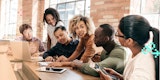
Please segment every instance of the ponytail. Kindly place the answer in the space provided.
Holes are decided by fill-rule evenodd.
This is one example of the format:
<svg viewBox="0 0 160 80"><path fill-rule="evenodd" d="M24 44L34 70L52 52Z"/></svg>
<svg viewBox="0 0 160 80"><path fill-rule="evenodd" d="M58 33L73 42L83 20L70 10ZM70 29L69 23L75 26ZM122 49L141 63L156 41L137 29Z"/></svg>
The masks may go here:
<svg viewBox="0 0 160 80"><path fill-rule="evenodd" d="M159 52L160 50L160 48L159 45L160 47L159 43L159 39L160 35L159 37L160 31L158 29L151 27L150 27L149 31L152 31L153 33L153 41L155 45L155 47ZM157 80L159 80L159 57L158 55L156 59L153 54L154 62L155 60L155 65L156 77L155 75L156 79Z"/></svg>

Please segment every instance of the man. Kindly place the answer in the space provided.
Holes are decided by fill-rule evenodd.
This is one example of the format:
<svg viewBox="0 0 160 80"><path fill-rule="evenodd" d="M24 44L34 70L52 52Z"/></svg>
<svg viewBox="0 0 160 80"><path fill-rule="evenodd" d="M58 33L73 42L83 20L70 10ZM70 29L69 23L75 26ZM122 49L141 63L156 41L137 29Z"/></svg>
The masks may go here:
<svg viewBox="0 0 160 80"><path fill-rule="evenodd" d="M36 53L45 51L43 43L42 44L41 40L37 39L39 38L33 37L32 28L30 25L26 24L22 24L19 28L19 30L22 35L22 36L17 38L16 40L24 41L28 41L30 45L30 51L32 56L37 56L37 54Z"/></svg>
<svg viewBox="0 0 160 80"><path fill-rule="evenodd" d="M108 24L101 24L103 25L99 25L101 26L97 28L95 32L95 37L94 41L97 47L98 47L102 46L104 50L102 52L100 56L100 62L95 62L100 66L110 68L111 68L117 71L122 74L125 66L126 56L126 52L123 47L117 44L114 40L114 35L115 31L114 31L113 27ZM76 64L74 63L77 68L78 66L80 70L84 73L94 76L99 76L98 72L97 72L94 70L89 66L90 64L91 63L82 64L80 67L79 64Z"/></svg>
<svg viewBox="0 0 160 80"><path fill-rule="evenodd" d="M100 62L96 62L96 64L98 64L100 66L108 68L111 68L122 74L125 66L125 63L127 59L126 52L124 48L116 43L115 43L114 39L114 35L115 31L114 31L113 27L108 24L102 24L101 26L96 29L95 33L95 37L94 41L97 47L98 47L102 46L104 49L101 54L100 57ZM92 68L91 69L90 64L95 63L90 61L89 63L82 63L82 62L78 60L74 60L73 62L54 62L49 64L48 66L70 66L80 69L80 71L86 74L88 74L94 76L99 76L99 73ZM96 61L98 61L97 59Z"/></svg>
<svg viewBox="0 0 160 80"><path fill-rule="evenodd" d="M71 55L75 50L79 42L78 40L73 40L70 36L69 38L68 32L67 32L65 27L63 26L58 26L60 27L56 27L54 32L55 38L56 36L57 41L56 45L49 50L43 54L43 59L44 57L45 61L54 61L55 60L55 56L61 56L62 55L68 58L70 55L71 57Z"/></svg>

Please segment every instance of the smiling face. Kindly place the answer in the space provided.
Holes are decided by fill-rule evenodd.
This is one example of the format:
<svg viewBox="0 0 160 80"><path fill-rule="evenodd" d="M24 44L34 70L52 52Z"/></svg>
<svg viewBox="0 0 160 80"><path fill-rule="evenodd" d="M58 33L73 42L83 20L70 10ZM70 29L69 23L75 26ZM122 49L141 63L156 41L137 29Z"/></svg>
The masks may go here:
<svg viewBox="0 0 160 80"><path fill-rule="evenodd" d="M58 42L62 44L66 44L68 40L68 33L66 31L59 29L54 33L54 34Z"/></svg>
<svg viewBox="0 0 160 80"><path fill-rule="evenodd" d="M55 26L56 22L56 20L51 14L47 14L46 16L46 20L49 25Z"/></svg>
<svg viewBox="0 0 160 80"><path fill-rule="evenodd" d="M76 35L80 38L84 37L87 33L87 27L83 21L81 21L76 25L75 29Z"/></svg>
<svg viewBox="0 0 160 80"><path fill-rule="evenodd" d="M27 41L31 40L33 36L32 31L33 30L29 28L23 31L23 35L24 39L28 40Z"/></svg>

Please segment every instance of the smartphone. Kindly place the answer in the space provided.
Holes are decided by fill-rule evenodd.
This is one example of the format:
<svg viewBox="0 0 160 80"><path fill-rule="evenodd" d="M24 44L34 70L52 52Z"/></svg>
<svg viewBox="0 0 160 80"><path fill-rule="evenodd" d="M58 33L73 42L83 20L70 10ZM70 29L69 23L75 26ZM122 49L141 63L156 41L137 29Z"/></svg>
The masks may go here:
<svg viewBox="0 0 160 80"><path fill-rule="evenodd" d="M56 67L52 68L54 67L48 67L50 68L46 68L46 72L53 72L58 73L62 73L67 70L64 68L54 68Z"/></svg>
<svg viewBox="0 0 160 80"><path fill-rule="evenodd" d="M65 72L67 69L63 68L53 67L39 67L41 68L37 68L36 70L42 72L48 72L61 73Z"/></svg>
<svg viewBox="0 0 160 80"><path fill-rule="evenodd" d="M102 67L97 64L95 64L94 69L99 70L100 70L105 74L109 75L113 80L121 80L119 78L114 75L110 74L106 71L105 71L104 67Z"/></svg>

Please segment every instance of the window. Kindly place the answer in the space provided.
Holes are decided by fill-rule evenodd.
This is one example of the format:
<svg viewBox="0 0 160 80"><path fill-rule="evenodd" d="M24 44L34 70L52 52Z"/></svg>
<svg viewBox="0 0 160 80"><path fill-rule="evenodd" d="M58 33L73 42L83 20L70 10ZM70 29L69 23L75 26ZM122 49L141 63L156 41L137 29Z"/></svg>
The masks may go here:
<svg viewBox="0 0 160 80"><path fill-rule="evenodd" d="M18 4L18 0L2 0L1 5L2 6L4 7L2 8L1 9L1 16L0 14L1 17L0 18L1 19L0 22L1 20L0 24L1 22L0 26L1 24L0 29L0 39L14 39L15 35L16 37L16 33L17 19L17 14Z"/></svg>
<svg viewBox="0 0 160 80"><path fill-rule="evenodd" d="M50 7L56 8L58 11L60 15L61 20L63 21L66 27L68 27L69 20L75 15L77 14L81 14L87 16L91 15L90 14L90 0L50 0Z"/></svg>
<svg viewBox="0 0 160 80"><path fill-rule="evenodd" d="M138 14L144 16L146 19L147 17L147 19L150 23L152 27L158 28L160 31L160 0L131 0L131 5L130 10L131 10L130 14Z"/></svg>

